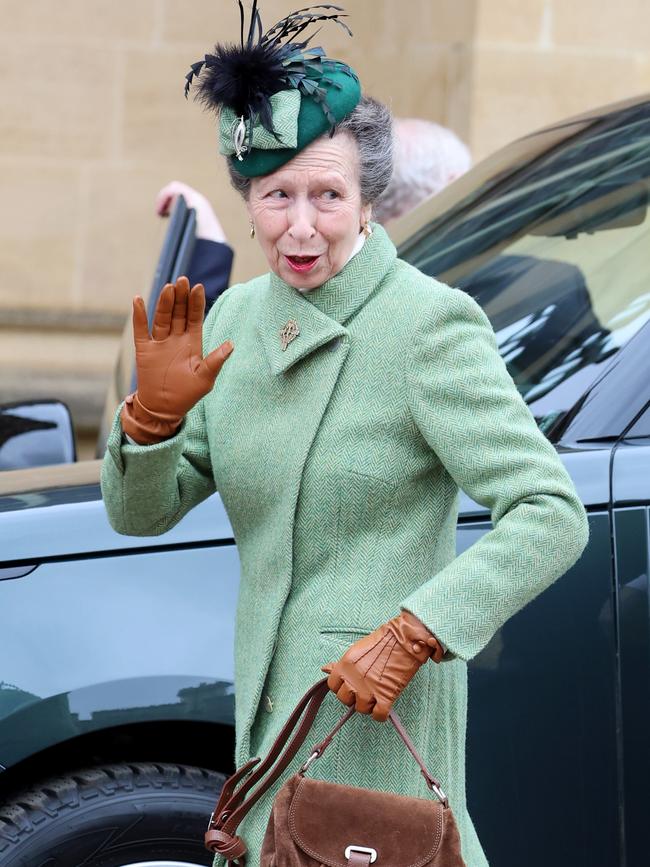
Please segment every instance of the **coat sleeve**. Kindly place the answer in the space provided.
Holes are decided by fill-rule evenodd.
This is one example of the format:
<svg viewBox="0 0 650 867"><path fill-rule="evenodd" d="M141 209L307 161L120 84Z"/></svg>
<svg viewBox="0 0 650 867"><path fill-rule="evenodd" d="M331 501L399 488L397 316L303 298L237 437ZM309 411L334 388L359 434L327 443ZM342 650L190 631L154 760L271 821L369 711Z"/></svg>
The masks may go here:
<svg viewBox="0 0 650 867"><path fill-rule="evenodd" d="M186 415L178 431L173 437L153 445L135 445L124 443L120 417L122 402L116 412L101 467L101 489L109 522L116 532L127 535L140 536L160 535L175 526L187 512L215 492L216 486L213 476L206 430L204 399L200 399ZM203 327L203 354L207 353L210 342L208 336L224 295L219 297Z"/></svg>
<svg viewBox="0 0 650 867"><path fill-rule="evenodd" d="M402 600L399 607L415 614L449 649L443 661L456 656L468 661L482 650L501 625L576 563L589 539L588 517L571 479L551 443L542 434L501 358L492 324L478 303L463 291L445 286L442 301L421 321L406 375L409 406L417 427L457 485L480 504L490 509L493 528L473 545Z"/></svg>

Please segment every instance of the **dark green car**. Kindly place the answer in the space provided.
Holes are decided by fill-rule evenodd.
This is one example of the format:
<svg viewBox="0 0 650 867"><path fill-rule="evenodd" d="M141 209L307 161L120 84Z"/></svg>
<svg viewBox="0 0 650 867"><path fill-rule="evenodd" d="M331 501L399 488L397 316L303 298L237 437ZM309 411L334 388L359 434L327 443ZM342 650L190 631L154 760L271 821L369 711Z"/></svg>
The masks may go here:
<svg viewBox="0 0 650 867"><path fill-rule="evenodd" d="M424 271L473 295L490 317L507 367L545 435L554 443L590 515L590 544L572 569L508 622L470 664L467 760L468 806L491 864L501 867L645 866L650 748L650 596L648 590L650 520L650 97L608 107L533 134L505 148L401 221L392 233L403 257ZM0 471L0 606L2 629L0 664L0 866L5 867L164 867L211 864L202 836L223 777L233 771L233 628L239 571L231 528L218 494L198 506L170 532L151 538L117 536L108 525L99 491L99 461L75 464L66 408L55 403L0 407L0 467L25 467ZM457 540L459 554L491 528L489 513L461 492ZM132 366L127 335L104 417L111 418L119 396L130 389ZM173 256L177 273L187 251Z"/></svg>

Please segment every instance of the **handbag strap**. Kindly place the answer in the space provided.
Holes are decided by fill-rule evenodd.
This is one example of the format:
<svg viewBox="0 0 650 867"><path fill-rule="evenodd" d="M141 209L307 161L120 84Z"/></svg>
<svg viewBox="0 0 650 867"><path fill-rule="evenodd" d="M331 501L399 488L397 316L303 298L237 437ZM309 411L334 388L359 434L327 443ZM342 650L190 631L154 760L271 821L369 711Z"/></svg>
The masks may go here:
<svg viewBox="0 0 650 867"><path fill-rule="evenodd" d="M280 775L291 761L306 738L324 698L328 691L327 677L313 685L300 700L280 732L264 760L252 776L234 792L235 785L260 759L249 760L224 786L227 790L225 796L223 790L211 816L205 836L205 844L208 849L230 858L237 858L240 864L245 863L243 856L246 851L245 843L233 834L248 811ZM280 754L304 710L305 714L297 730L284 752ZM276 761L280 757L268 776L243 800L245 795L266 773Z"/></svg>
<svg viewBox="0 0 650 867"><path fill-rule="evenodd" d="M284 725L263 761L255 772L237 792L237 803L240 803L243 797L267 772L274 764L279 756L279 761L272 771L274 781L289 763L306 738L318 710L327 693L326 678L311 687L302 698ZM297 730L285 751L282 752L304 710L304 715ZM263 793L264 789L256 790L256 801Z"/></svg>
<svg viewBox="0 0 650 867"><path fill-rule="evenodd" d="M446 808L448 805L448 799L442 789L440 782L429 772L397 714L391 709L389 712L389 717L395 728L400 736L420 767L423 776L428 786L436 795Z"/></svg>
<svg viewBox="0 0 650 867"><path fill-rule="evenodd" d="M448 799L443 790L439 781L430 774L416 748L395 711L391 709L388 716L397 732L417 762L429 789L433 791L444 806L448 807ZM306 770L313 760L320 757L331 742L333 737L343 724L356 712L353 706L337 723L327 736L320 742L313 747L311 755L303 765L301 771Z"/></svg>
<svg viewBox="0 0 650 867"><path fill-rule="evenodd" d="M245 865L246 844L233 833L251 808L285 770L304 742L328 690L327 677L313 684L302 697L282 728L265 758L251 776L237 788L237 784L260 762L259 758L251 759L226 781L211 817L205 835L205 845L211 852L216 852L230 859L236 859L239 865ZM428 771L396 713L390 709L389 717L396 730L419 765L428 786L447 808L448 800L439 783ZM321 756L343 724L356 712L353 706L348 709L322 741L313 747L311 754L298 771L303 774L313 760ZM304 715L289 744L285 747L304 710ZM270 773L257 787L250 791L270 769Z"/></svg>

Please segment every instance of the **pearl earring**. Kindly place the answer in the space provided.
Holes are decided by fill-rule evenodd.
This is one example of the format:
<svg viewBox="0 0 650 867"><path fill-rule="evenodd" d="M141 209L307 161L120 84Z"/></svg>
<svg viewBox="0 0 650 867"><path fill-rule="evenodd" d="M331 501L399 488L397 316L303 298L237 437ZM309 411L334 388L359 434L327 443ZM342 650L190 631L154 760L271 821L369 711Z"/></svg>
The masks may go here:
<svg viewBox="0 0 650 867"><path fill-rule="evenodd" d="M250 237L252 240L255 236L255 227L253 222L251 218L250 223Z"/></svg>
<svg viewBox="0 0 650 867"><path fill-rule="evenodd" d="M372 227L370 226L369 222L366 222L362 228L363 229L363 233L366 238L368 238L372 235L373 231Z"/></svg>

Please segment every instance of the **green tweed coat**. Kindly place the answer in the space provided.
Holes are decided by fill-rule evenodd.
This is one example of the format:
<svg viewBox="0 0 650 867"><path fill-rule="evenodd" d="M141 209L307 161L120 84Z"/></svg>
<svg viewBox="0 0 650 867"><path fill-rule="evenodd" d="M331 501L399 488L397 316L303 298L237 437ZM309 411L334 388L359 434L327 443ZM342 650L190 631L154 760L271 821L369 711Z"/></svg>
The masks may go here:
<svg viewBox="0 0 650 867"><path fill-rule="evenodd" d="M119 533L154 536L168 530L199 502L218 489L233 526L241 563L235 646L236 764L265 753L301 694L323 675L319 666L339 658L349 645L405 608L421 619L449 648L441 664L424 664L394 704L432 773L440 779L458 822L467 867L488 865L466 805L465 754L468 661L482 650L502 624L565 572L578 559L588 540L587 515L557 454L539 429L501 359L491 324L478 304L464 292L436 281L399 259L385 231L378 225L359 253L333 278L305 296L271 273L228 289L212 308L204 326L204 352L231 338L236 346L209 394L191 410L174 438L152 446L122 445L118 411L102 466L102 490L110 522ZM419 769L390 725L356 713L309 771L316 778L431 798ZM273 795L346 709L330 692L302 753L244 819L239 832L249 846L248 867L256 867ZM456 558L455 541L459 487L490 510L494 528ZM300 334L283 351L279 332L290 318L298 323Z"/></svg>

